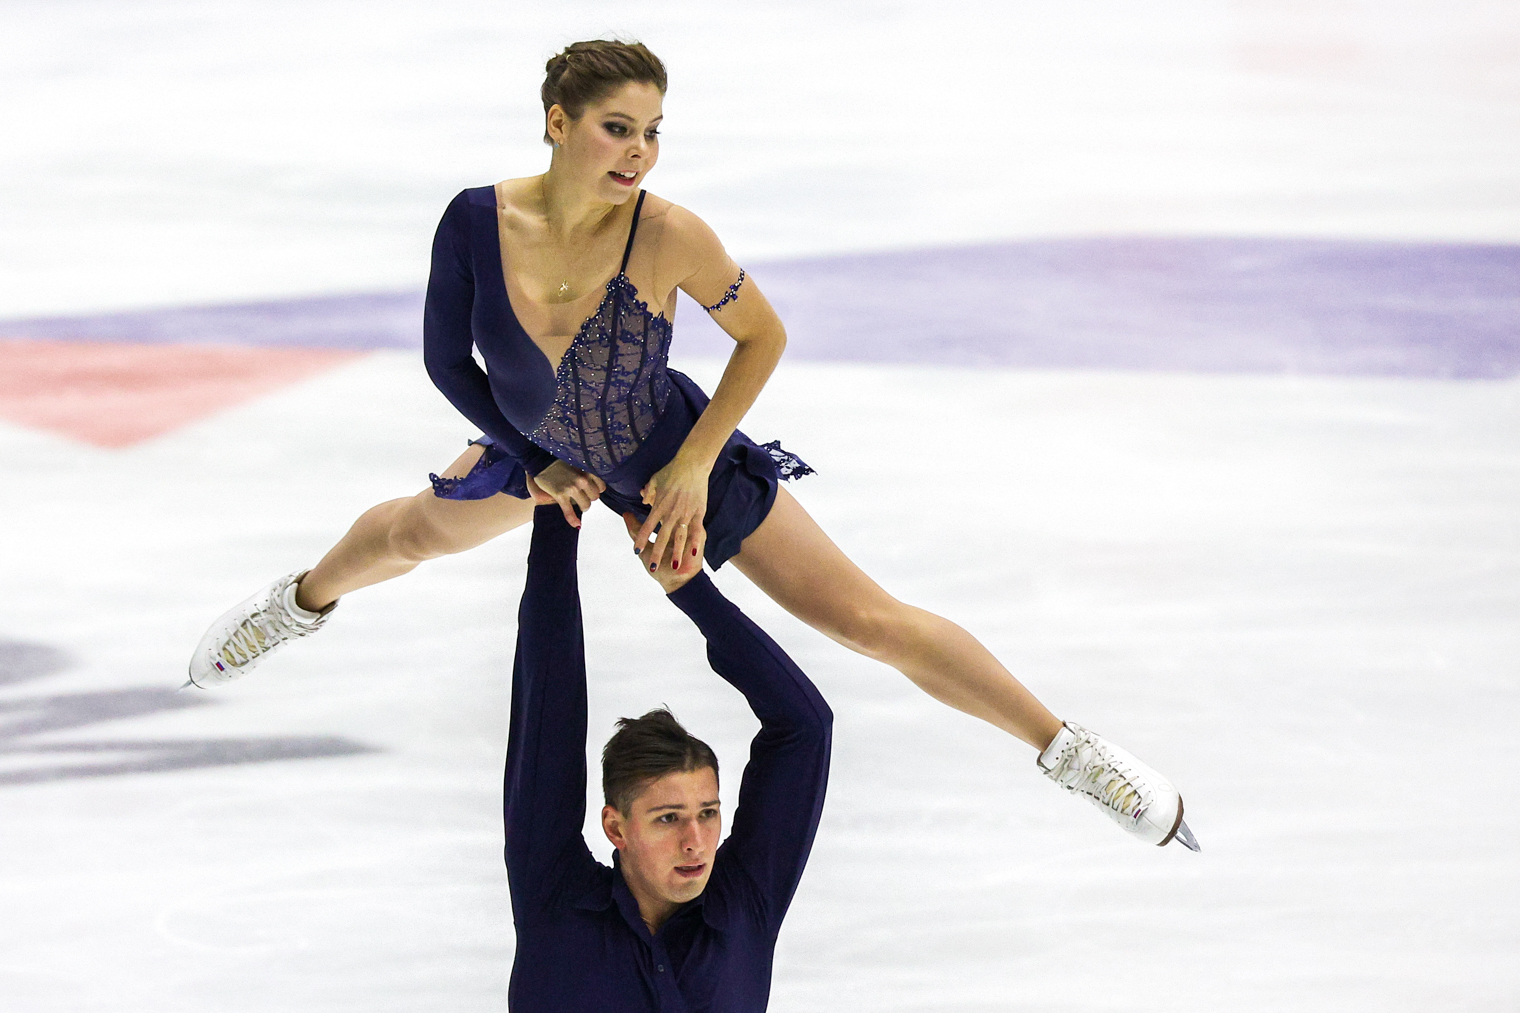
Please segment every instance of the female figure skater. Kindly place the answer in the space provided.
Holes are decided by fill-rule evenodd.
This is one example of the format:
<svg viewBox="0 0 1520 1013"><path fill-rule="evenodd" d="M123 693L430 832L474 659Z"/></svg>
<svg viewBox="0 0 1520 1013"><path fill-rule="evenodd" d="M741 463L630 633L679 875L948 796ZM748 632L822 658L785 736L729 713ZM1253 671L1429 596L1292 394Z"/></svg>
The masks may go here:
<svg viewBox="0 0 1520 1013"><path fill-rule="evenodd" d="M646 565L681 570L729 561L793 615L855 651L892 665L936 699L996 726L1036 748L1041 772L1090 800L1140 840L1159 846L1179 836L1191 848L1180 796L1162 776L1097 735L1054 716L971 635L952 622L892 598L842 553L779 481L811 470L774 444L761 448L735 429L778 363L786 340L783 325L759 289L695 214L640 189L657 160L666 76L662 63L642 45L600 40L573 44L548 62L541 92L552 159L545 174L463 191L448 205L435 236L424 320L424 359L431 379L483 435L424 492L369 509L315 567L279 579L212 624L190 662L190 683L203 688L243 675L282 644L319 630L342 594L407 573L424 560L474 547L530 520L536 504L557 504L574 527L596 499L643 520L635 542ZM691 380L666 365L677 289L705 308L736 344L711 401Z"/></svg>

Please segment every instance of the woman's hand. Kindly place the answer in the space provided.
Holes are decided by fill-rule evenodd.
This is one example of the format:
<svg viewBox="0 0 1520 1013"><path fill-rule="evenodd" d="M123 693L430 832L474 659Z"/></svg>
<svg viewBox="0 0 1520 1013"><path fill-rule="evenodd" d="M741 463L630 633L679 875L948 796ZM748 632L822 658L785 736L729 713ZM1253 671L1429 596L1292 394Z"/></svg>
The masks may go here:
<svg viewBox="0 0 1520 1013"><path fill-rule="evenodd" d="M683 566L678 570L669 564L669 559L662 559L654 563L648 563L645 559L645 553L640 553L641 564L660 585L666 594L670 594L681 587L702 570L700 559ZM624 513L623 518L627 529L636 546L640 545L638 536L639 521L632 513Z"/></svg>
<svg viewBox="0 0 1520 1013"><path fill-rule="evenodd" d="M700 569L705 543L704 519L707 503L708 484L712 463L698 464L680 454L652 477L641 491L642 502L651 507L650 513L634 536L642 561L656 571L667 567L678 573Z"/></svg>
<svg viewBox="0 0 1520 1013"><path fill-rule="evenodd" d="M527 487L535 503L542 505L559 504L567 521L572 527L580 528L580 519L575 510L585 513L606 488L605 483L598 477L557 459L536 476L527 476Z"/></svg>

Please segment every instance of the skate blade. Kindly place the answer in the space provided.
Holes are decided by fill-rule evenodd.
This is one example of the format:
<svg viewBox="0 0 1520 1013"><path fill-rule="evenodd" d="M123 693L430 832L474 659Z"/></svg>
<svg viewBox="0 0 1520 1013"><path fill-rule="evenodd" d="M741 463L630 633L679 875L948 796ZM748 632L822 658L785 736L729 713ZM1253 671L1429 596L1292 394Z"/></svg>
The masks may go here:
<svg viewBox="0 0 1520 1013"><path fill-rule="evenodd" d="M184 692L192 688L197 689L202 688L197 685L191 679L187 679L185 683L178 688L177 692Z"/></svg>
<svg viewBox="0 0 1520 1013"><path fill-rule="evenodd" d="M1182 844L1191 851L1196 853L1201 851L1201 848L1185 821L1181 821L1175 834L1174 839Z"/></svg>

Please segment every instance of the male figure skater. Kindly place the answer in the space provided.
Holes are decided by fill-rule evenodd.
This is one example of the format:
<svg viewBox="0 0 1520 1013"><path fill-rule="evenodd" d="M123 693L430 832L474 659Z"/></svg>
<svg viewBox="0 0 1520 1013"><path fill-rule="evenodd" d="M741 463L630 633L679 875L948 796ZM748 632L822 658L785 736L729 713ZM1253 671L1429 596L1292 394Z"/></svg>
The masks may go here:
<svg viewBox="0 0 1520 1013"><path fill-rule="evenodd" d="M602 828L617 849L612 869L594 860L582 836L586 774L587 697L576 557L578 535L555 505L536 509L517 643L505 785L506 862L518 941L508 997L511 1013L629 1013L633 1011L755 1013L767 1007L774 947L783 917L802 874L820 817L829 765L832 713L812 683L776 644L693 567L682 575L663 565L655 574L671 601L691 618L706 639L712 669L742 693L761 724L743 775L732 832L721 848L717 758L663 710L624 720L604 751Z"/></svg>

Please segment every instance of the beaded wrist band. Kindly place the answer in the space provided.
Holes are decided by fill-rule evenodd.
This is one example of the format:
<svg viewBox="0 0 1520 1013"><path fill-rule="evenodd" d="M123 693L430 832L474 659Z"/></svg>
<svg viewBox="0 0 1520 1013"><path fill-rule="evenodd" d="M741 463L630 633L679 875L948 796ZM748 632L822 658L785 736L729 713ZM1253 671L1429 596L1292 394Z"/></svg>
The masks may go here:
<svg viewBox="0 0 1520 1013"><path fill-rule="evenodd" d="M738 292L745 279L745 271L741 268L738 278L727 290L723 297L713 305L703 307L710 313L715 312L727 304L737 299Z"/></svg>

